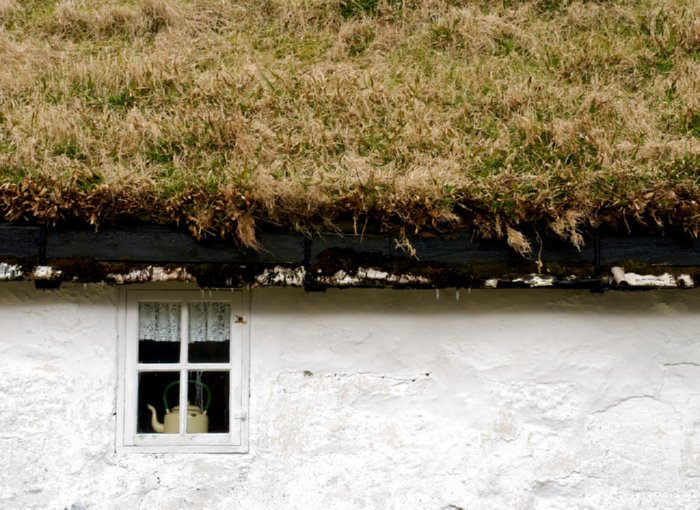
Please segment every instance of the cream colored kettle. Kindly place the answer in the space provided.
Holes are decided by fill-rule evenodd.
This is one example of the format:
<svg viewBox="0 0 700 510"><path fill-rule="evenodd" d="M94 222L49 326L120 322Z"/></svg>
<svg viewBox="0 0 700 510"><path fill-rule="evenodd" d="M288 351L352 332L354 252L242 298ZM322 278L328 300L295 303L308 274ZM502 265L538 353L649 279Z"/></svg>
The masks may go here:
<svg viewBox="0 0 700 510"><path fill-rule="evenodd" d="M151 412L151 425L155 432L172 433L179 433L180 410L179 406L174 406L171 411L168 405L167 398L168 391L174 386L179 385L179 380L172 382L166 386L163 395L163 400L165 411L164 422L162 423L158 420L156 408L150 404L146 406ZM197 406L188 404L187 412L186 433L208 433L208 427L209 421L207 413L211 400L211 391L207 385L199 381L189 380L188 383L198 385L204 388L207 392L207 401L204 410Z"/></svg>

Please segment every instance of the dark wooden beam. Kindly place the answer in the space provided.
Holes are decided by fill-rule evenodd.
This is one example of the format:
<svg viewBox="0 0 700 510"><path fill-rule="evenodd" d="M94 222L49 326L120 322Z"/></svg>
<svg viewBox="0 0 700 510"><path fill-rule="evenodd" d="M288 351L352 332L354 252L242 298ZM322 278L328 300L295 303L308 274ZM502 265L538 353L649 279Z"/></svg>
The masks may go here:
<svg viewBox="0 0 700 510"><path fill-rule="evenodd" d="M351 250L362 253L373 254L392 259L412 259L417 262L434 263L458 267L466 267L483 262L521 265L525 259L508 246L507 241L492 239L475 239L470 231L459 231L438 235L409 237L410 245L415 251L414 255L405 247L400 247L400 237L388 235L372 235L338 234L322 235L311 239L311 262L316 261L326 250ZM541 259L543 263L592 263L594 259L594 249L592 245L579 249L556 238L531 239L533 251L529 259L533 261Z"/></svg>
<svg viewBox="0 0 700 510"><path fill-rule="evenodd" d="M51 231L47 233L46 260L84 257L105 261L165 263L214 263L301 264L304 258L304 238L299 235L262 234L259 240L265 249L258 251L241 248L232 242L228 243L219 241L199 242L187 233L156 226L102 231Z"/></svg>
<svg viewBox="0 0 700 510"><path fill-rule="evenodd" d="M644 236L627 237L617 236L600 236L601 264L605 266L620 265L630 262L637 262L646 264L666 266L700 266L700 242L696 239L685 239Z"/></svg>
<svg viewBox="0 0 700 510"><path fill-rule="evenodd" d="M312 262L317 260L321 254L330 250L349 250L376 255L384 257L390 257L396 255L396 249L391 238L383 235L366 235L344 234L325 234L310 239L310 250L309 255Z"/></svg>
<svg viewBox="0 0 700 510"><path fill-rule="evenodd" d="M39 259L41 250L41 228L33 226L19 226L8 224L0 224L0 257L11 259L25 259L34 258Z"/></svg>
<svg viewBox="0 0 700 510"><path fill-rule="evenodd" d="M521 264L523 259L503 241L472 239L470 233L465 231L443 237L436 237L414 238L410 239L411 244L416 251L416 258L420 261L456 266L466 266L487 261L494 263L509 264L507 263Z"/></svg>
<svg viewBox="0 0 700 510"><path fill-rule="evenodd" d="M468 231L449 232L442 235L416 236L409 239L416 256L399 246L398 236L373 233L361 236L352 234L325 234L308 238L292 233L263 233L258 237L263 249L258 251L243 248L230 241L213 240L197 241L189 233L160 226L146 226L98 230L43 230L37 226L24 226L0 223L0 261L19 260L51 261L82 258L96 261L162 264L305 265L323 263L337 255L357 254L359 258L347 260L370 261L374 259L402 261L402 267L433 265L445 267L468 268L480 264L496 264L501 267L526 268L541 260L545 267L569 266L602 267L638 262L642 264L674 267L700 267L700 240L656 237L599 235L580 250L552 236L530 240L534 251L527 259L520 256L502 240L474 239Z"/></svg>

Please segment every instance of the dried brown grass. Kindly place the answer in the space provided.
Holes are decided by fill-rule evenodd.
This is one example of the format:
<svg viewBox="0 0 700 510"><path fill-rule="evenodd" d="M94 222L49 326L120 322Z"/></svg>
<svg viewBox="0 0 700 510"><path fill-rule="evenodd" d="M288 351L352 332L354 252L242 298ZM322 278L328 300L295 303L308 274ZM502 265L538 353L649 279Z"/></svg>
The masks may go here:
<svg viewBox="0 0 700 510"><path fill-rule="evenodd" d="M18 12L20 8L18 2L15 0L0 0L0 16L8 16L14 14Z"/></svg>
<svg viewBox="0 0 700 510"><path fill-rule="evenodd" d="M33 0L22 3L0 0L0 210L6 220L54 223L80 220L97 224L127 216L145 221L183 222L197 235L235 236L249 246L255 244L255 225L266 222L306 232L356 222L393 230L474 227L483 235L503 236L520 253L529 254L529 225L545 226L580 247L586 230L603 226L660 230L678 227L696 236L700 217L700 5L689 0L583 2L532 0L506 7L496 2L283 0L220 2L168 0L111 1L101 4L78 0Z"/></svg>
<svg viewBox="0 0 700 510"><path fill-rule="evenodd" d="M178 8L164 0L143 0L138 7L127 5L102 5L96 8L92 7L93 3L86 0L62 0L55 5L53 18L48 20L47 31L65 38L79 40L85 39L92 40L100 38L119 37L131 38L155 34L176 24L179 18Z"/></svg>

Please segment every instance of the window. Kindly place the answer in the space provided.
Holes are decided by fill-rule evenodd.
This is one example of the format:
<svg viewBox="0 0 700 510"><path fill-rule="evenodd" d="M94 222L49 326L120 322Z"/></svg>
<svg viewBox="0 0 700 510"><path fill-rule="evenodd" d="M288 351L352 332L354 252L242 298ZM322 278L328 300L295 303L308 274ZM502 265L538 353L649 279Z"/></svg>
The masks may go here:
<svg viewBox="0 0 700 510"><path fill-rule="evenodd" d="M124 310L120 343L120 390L118 416L118 443L121 450L147 452L246 452L248 447L248 378L249 356L249 293L242 291L229 292L223 291L175 290L169 291L127 290L123 299Z"/></svg>

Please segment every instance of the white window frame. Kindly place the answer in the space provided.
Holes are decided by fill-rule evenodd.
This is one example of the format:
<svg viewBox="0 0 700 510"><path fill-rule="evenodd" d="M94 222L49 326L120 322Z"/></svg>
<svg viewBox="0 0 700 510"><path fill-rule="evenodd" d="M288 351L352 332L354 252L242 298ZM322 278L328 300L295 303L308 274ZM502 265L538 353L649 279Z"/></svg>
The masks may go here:
<svg viewBox="0 0 700 510"><path fill-rule="evenodd" d="M247 453L249 446L249 423L248 419L249 401L250 333L250 292L245 290L226 291L125 289L121 292L119 348L119 377L117 409L117 451L140 453ZM229 433L185 434L187 412L180 415L180 433L175 434L155 433L142 434L136 432L139 372L180 372L180 380L187 379L189 370L210 370L223 371L229 372ZM188 345L188 306L189 302L226 302L231 304L231 354L229 363L192 363L187 361L183 354ZM181 302L181 325L180 329L181 357L179 363L138 363L138 324L139 302ZM179 384L179 405L187 401L187 385Z"/></svg>

